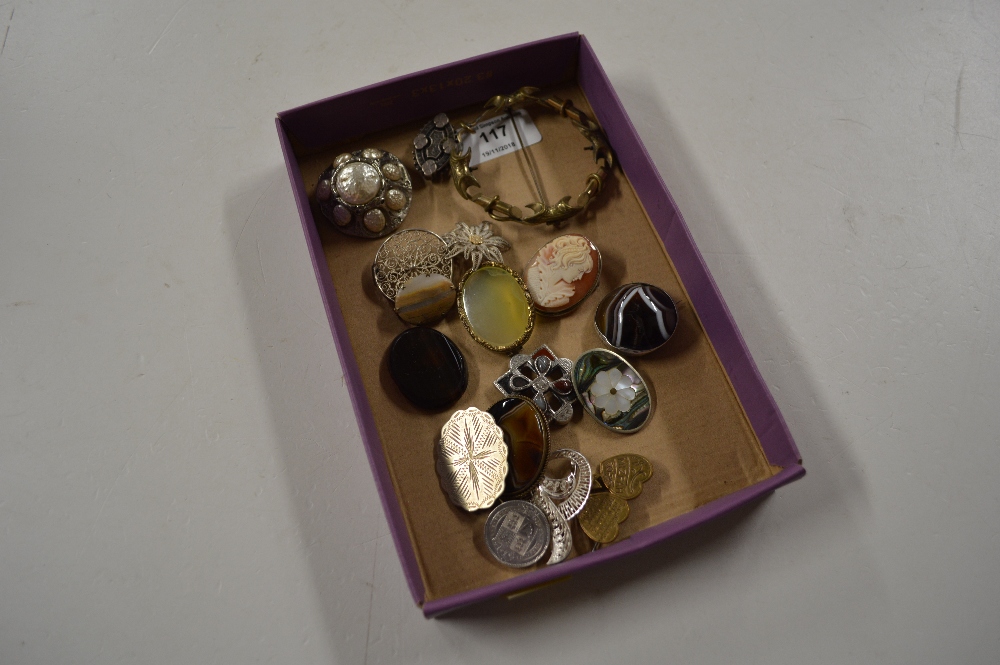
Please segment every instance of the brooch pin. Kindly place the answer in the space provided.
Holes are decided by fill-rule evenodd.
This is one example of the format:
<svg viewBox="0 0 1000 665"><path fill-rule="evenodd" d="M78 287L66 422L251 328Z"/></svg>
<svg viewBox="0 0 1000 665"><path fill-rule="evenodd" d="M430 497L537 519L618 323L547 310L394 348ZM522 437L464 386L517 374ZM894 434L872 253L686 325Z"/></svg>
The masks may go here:
<svg viewBox="0 0 1000 665"><path fill-rule="evenodd" d="M599 465L598 474L600 482L610 492L625 499L634 499L641 493L643 484L652 477L652 466L646 458L636 454L620 454L605 460Z"/></svg>
<svg viewBox="0 0 1000 665"><path fill-rule="evenodd" d="M577 516L583 509L590 495L593 479L593 471L586 457L580 452L570 449L558 449L550 453L549 460L566 459L570 465L570 471L565 477L556 478L544 475L539 486L541 490L555 501L559 501L558 506L564 519L569 520Z"/></svg>
<svg viewBox="0 0 1000 665"><path fill-rule="evenodd" d="M436 451L436 468L442 488L453 504L470 512L491 507L503 491L508 468L507 449L501 429L490 414L473 407L454 412L442 428Z"/></svg>
<svg viewBox="0 0 1000 665"><path fill-rule="evenodd" d="M620 524L627 518L630 512L628 501L637 497L641 492L643 484L651 478L653 472L650 462L644 457L634 454L621 454L605 460L600 465L594 480L598 480L600 489L592 494L578 517L579 524L584 533L599 546L612 542L618 537Z"/></svg>
<svg viewBox="0 0 1000 665"><path fill-rule="evenodd" d="M528 263L524 275L536 309L540 314L554 316L563 315L574 309L595 290L599 282L602 265L601 256L596 246L585 236L578 234L566 234L553 239L540 248Z"/></svg>
<svg viewBox="0 0 1000 665"><path fill-rule="evenodd" d="M626 500L608 492L598 492L591 495L579 517L578 521L581 528L590 539L599 545L611 543L617 538L619 531L619 526L628 516L630 512L629 506Z"/></svg>
<svg viewBox="0 0 1000 665"><path fill-rule="evenodd" d="M525 498L537 484L543 472L549 453L549 430L545 417L529 399L519 396L513 396L499 400L488 409L488 413L492 416L503 432L504 440L508 448L508 472L502 499Z"/></svg>
<svg viewBox="0 0 1000 665"><path fill-rule="evenodd" d="M678 322L677 308L671 298L659 287L642 283L625 284L608 294L598 305L595 315L595 323L598 333L607 344L621 353L629 355L642 355L660 348L675 332Z"/></svg>
<svg viewBox="0 0 1000 665"><path fill-rule="evenodd" d="M536 487L531 496L531 502L542 511L549 523L550 535L549 551L550 555L546 565L558 564L567 558L572 550L572 534L569 524L551 498L540 487Z"/></svg>
<svg viewBox="0 0 1000 665"><path fill-rule="evenodd" d="M492 351L513 352L520 348L530 336L534 326L535 314L530 294L520 276L513 270L502 263L484 262L478 268L468 271L463 277L458 288L458 308L461 321L474 340Z"/></svg>
<svg viewBox="0 0 1000 665"><path fill-rule="evenodd" d="M419 325L430 324L442 318L454 305L456 298L456 289L452 281L453 261L447 255L447 246L444 240L433 232L421 229L411 229L401 231L389 237L378 250L373 265L373 278L380 291L391 301L398 316L408 323Z"/></svg>
<svg viewBox="0 0 1000 665"><path fill-rule="evenodd" d="M592 470L585 456L577 451L569 449L561 449L551 452L548 460L567 459L571 467L569 474L561 478L553 478L546 475L535 489L531 501L544 512L550 523L551 537L550 556L546 565L558 564L568 557L572 549L572 534L569 527L569 521L578 515L584 508L590 495L592 480Z"/></svg>
<svg viewBox="0 0 1000 665"><path fill-rule="evenodd" d="M432 120L422 127L413 140L414 156L414 163L416 170L426 178L431 179L438 177L449 169L450 157L451 153L457 145L456 131L451 124L447 115L439 112Z"/></svg>
<svg viewBox="0 0 1000 665"><path fill-rule="evenodd" d="M574 363L572 374L573 387L586 413L603 426L618 433L629 434L636 432L648 422L652 407L651 396L646 383L638 372L621 356L605 349L598 348L584 352Z"/></svg>
<svg viewBox="0 0 1000 665"><path fill-rule="evenodd" d="M511 249L511 244L498 234L494 234L492 226L487 220L478 225L470 226L464 223L457 223L454 230L444 235L443 238L448 248L447 255L450 259L461 257L470 262L472 270L478 269L484 260L496 263L503 263L501 253Z"/></svg>
<svg viewBox="0 0 1000 665"><path fill-rule="evenodd" d="M375 148L367 148L358 152L340 154L323 173L317 184L315 194L321 213L333 223L334 228L346 234L366 238L384 237L399 227L408 212L412 196L412 184L404 166L397 157L388 152Z"/></svg>
<svg viewBox="0 0 1000 665"><path fill-rule="evenodd" d="M558 358L548 346L543 344L531 354L517 354L511 358L508 371L496 380L494 384L500 392L507 396L520 395L529 399L540 409L549 422L554 421L560 424L568 423L573 414L573 404L577 398L572 382L573 362L566 358Z"/></svg>
<svg viewBox="0 0 1000 665"><path fill-rule="evenodd" d="M513 221L530 225L543 224L556 225L584 211L598 195L613 169L614 157L601 128L583 112L574 107L571 100L564 100L554 97L537 97L538 88L524 87L510 95L497 95L489 100L480 116L471 123L459 122L456 141L450 159L452 180L459 194L464 198L480 206L496 221ZM572 196L566 195L553 204L549 204L540 185L540 178L531 160L526 160L540 200L526 205L534 213L526 218L519 208L500 199L499 195L491 196L484 193L478 179L472 174L470 150L463 153L462 144L465 137L476 131L476 126L485 119L503 114L512 114L514 110L529 104L534 104L568 119L589 143L597 169L588 175L583 192L571 204ZM519 144L525 146L516 122L511 122Z"/></svg>

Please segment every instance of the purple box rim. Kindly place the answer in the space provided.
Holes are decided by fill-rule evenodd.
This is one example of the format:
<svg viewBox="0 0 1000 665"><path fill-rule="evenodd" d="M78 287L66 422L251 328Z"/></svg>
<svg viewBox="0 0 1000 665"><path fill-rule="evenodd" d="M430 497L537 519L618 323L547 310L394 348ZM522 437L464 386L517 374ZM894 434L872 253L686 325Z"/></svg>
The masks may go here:
<svg viewBox="0 0 1000 665"><path fill-rule="evenodd" d="M660 524L647 528L623 540L582 556L578 556L558 565L540 568L511 579L437 600L427 601L422 608L426 617L436 617L486 599L510 594L525 588L540 586L557 579L564 578L603 562L617 559L673 537L742 505L761 497L788 483L802 477L806 469L796 464L765 480L710 502Z"/></svg>
<svg viewBox="0 0 1000 665"><path fill-rule="evenodd" d="M279 113L276 127L303 230L369 463L411 594L426 616L437 616L463 606L541 584L620 557L669 538L765 494L804 475L801 458L785 422L753 359L681 214L585 36L571 33L496 51L374 84ZM778 474L640 532L612 546L553 567L533 571L507 580L427 602L417 560L392 482L331 277L285 122L298 113L352 98L373 97L387 86L422 80L472 64L483 63L538 47L577 48L577 79L616 151L617 158L667 249L770 463L784 467Z"/></svg>

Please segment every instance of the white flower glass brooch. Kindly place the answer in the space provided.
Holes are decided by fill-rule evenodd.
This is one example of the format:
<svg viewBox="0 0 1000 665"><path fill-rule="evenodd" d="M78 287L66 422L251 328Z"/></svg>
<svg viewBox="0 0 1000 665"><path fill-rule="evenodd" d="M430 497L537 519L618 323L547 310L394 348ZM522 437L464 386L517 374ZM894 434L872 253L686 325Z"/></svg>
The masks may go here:
<svg viewBox="0 0 1000 665"><path fill-rule="evenodd" d="M572 378L575 391L585 411L601 425L618 433L627 434L636 432L648 422L652 409L652 399L646 383L636 370L623 358L612 351L598 348L584 352L574 363Z"/></svg>

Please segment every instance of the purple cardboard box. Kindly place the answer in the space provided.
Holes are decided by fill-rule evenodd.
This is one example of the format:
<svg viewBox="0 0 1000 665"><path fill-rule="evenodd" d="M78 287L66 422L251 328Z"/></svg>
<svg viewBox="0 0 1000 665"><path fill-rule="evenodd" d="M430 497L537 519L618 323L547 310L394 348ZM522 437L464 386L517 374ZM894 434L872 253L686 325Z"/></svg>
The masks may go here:
<svg viewBox="0 0 1000 665"><path fill-rule="evenodd" d="M411 593L428 617L474 602L535 587L655 544L751 501L805 475L798 452L780 412L757 369L681 215L585 37L570 34L503 50L398 78L279 113L276 124L301 222L371 468ZM440 111L443 91L449 109L480 103L495 94L516 90L527 82L539 88L575 80L582 89L616 153L619 167L631 184L670 257L761 446L768 463L781 469L770 477L643 530L595 552L572 558L563 564L536 569L506 580L427 601L417 560L393 483L327 262L295 151L316 149L398 125L432 117Z"/></svg>

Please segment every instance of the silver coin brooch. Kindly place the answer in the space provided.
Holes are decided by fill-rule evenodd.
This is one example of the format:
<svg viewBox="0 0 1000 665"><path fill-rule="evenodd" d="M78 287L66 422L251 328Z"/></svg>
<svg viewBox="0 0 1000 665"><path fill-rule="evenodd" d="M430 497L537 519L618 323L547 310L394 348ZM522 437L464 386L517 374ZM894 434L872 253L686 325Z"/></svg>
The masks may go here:
<svg viewBox="0 0 1000 665"><path fill-rule="evenodd" d="M541 561L545 553L550 553L545 565L553 565L565 561L573 551L573 538L570 521L577 517L584 508L589 497L593 480L592 470L585 456L571 448L551 451L547 461L566 460L571 470L566 475L555 477L546 474L532 491L528 501L516 500L501 502L488 516L486 528L487 548L498 562L509 567L525 567ZM506 527L502 524L507 520L512 520ZM534 511L522 504L533 506Z"/></svg>
<svg viewBox="0 0 1000 665"><path fill-rule="evenodd" d="M484 529L486 546L497 561L509 567L521 568L530 566L540 561L549 547L551 536L549 523L543 511L531 502L520 500L512 500L501 504L491 512L486 521Z"/></svg>

